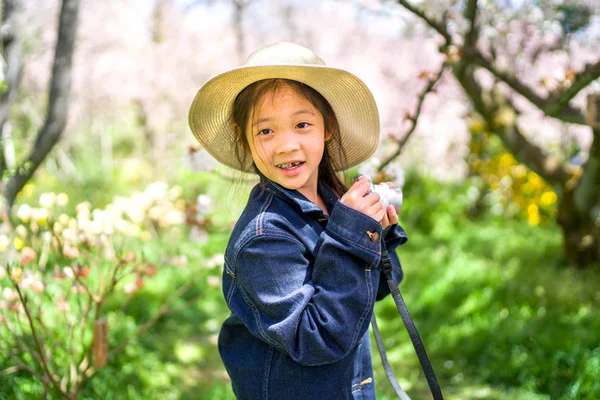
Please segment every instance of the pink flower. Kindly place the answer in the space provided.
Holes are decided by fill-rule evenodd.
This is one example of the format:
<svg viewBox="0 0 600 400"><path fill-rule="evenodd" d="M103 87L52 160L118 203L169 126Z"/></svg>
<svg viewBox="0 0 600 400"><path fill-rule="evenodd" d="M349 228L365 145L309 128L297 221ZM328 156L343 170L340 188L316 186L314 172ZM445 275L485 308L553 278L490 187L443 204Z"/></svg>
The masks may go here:
<svg viewBox="0 0 600 400"><path fill-rule="evenodd" d="M27 264L36 260L37 260L37 253L30 247L23 247L23 248L20 253L20 263L23 264Z"/></svg>
<svg viewBox="0 0 600 400"><path fill-rule="evenodd" d="M74 259L79 257L80 253L78 248L73 246L65 245L63 248L63 255L64 255L69 258Z"/></svg>
<svg viewBox="0 0 600 400"><path fill-rule="evenodd" d="M129 294L130 294L134 293L140 289L144 286L144 281L143 279L138 277L135 282L127 283L124 287L124 291Z"/></svg>

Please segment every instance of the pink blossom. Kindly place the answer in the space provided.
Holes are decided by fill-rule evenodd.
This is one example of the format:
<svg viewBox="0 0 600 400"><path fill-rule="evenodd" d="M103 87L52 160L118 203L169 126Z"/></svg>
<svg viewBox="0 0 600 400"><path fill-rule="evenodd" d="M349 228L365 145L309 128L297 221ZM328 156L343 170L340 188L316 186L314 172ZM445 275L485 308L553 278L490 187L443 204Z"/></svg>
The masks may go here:
<svg viewBox="0 0 600 400"><path fill-rule="evenodd" d="M80 253L78 248L73 246L65 245L63 249L63 255L64 255L69 258L74 259L79 257Z"/></svg>
<svg viewBox="0 0 600 400"><path fill-rule="evenodd" d="M25 247L21 250L20 255L20 263L23 264L27 264L36 260L37 258L37 253L30 247Z"/></svg>

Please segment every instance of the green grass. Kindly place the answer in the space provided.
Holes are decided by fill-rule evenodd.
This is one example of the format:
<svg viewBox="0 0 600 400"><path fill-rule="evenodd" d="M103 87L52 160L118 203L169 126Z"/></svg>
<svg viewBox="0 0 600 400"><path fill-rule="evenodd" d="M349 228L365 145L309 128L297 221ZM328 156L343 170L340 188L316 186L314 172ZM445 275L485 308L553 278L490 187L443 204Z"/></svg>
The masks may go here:
<svg viewBox="0 0 600 400"><path fill-rule="evenodd" d="M410 237L409 242L398 250L405 272L401 290L420 333L447 399L515 399L519 400L558 399L600 399L600 269L576 270L568 266L562 257L560 231L556 225L532 228L526 222L489 216L477 221L468 220L463 211L468 204L464 186L441 185L425 178L410 176L404 189L405 207L400 218ZM125 314L118 313L118 300L107 309L108 317L125 319L114 323L124 331L112 331L111 346L115 346L127 330L141 325L180 284L192 281L194 286L182 299L174 299L175 306L193 298L191 303L164 317L92 378L81 399L189 399L232 400L233 396L215 344L220 324L228 314L220 289L209 284L208 276L220 276L220 268L208 269L204 267L207 259L225 249L231 224L247 199L247 189L241 186L232 189L216 176L183 174L179 177L186 198L192 199L200 192L209 192L216 201L213 227L208 242L200 244L187 240L185 233L168 237L156 248L147 250L152 257L184 255L190 260L186 266L164 268L159 278L149 283L129 305ZM392 300L388 297L375 306L390 361L402 385L414 400L431 398L415 353ZM19 399L40 398L43 389L24 372L0 376L0 399ZM375 371L379 399L395 399L373 347Z"/></svg>

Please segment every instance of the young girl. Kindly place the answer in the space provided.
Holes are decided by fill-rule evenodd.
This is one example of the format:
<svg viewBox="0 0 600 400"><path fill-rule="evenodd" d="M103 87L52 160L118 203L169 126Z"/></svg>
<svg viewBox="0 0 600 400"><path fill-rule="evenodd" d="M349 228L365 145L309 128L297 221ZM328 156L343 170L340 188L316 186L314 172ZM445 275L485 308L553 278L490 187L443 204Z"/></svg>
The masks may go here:
<svg viewBox="0 0 600 400"><path fill-rule="evenodd" d="M189 116L190 126L197 139L217 160L233 168L259 174L261 183L252 190L246 207L233 230L226 252L223 279L223 292L231 314L223 324L219 337L219 350L237 398L246 400L347 399L375 399L375 393L368 328L373 312L374 302L390 292L380 269L382 240L389 251L397 281L401 280L401 268L394 249L407 240L393 205L384 210L378 194L370 191L370 181L364 176L347 189L336 173L356 165L368 158L376 149L379 137L378 109L371 93L364 83L348 72L329 67L308 49L291 43L279 43L261 49L250 55L245 65L216 76L203 85L193 101Z"/></svg>

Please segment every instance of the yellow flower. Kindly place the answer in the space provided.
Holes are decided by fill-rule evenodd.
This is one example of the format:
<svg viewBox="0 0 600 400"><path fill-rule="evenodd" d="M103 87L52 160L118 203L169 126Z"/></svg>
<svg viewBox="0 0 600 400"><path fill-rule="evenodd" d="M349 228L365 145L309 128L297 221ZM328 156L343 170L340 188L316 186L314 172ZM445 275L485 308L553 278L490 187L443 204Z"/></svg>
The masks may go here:
<svg viewBox="0 0 600 400"><path fill-rule="evenodd" d="M528 217L528 223L533 226L538 226L540 222L540 215L536 213L534 214L529 214Z"/></svg>
<svg viewBox="0 0 600 400"><path fill-rule="evenodd" d="M151 238L151 234L149 232L145 231L143 232L142 232L140 236L143 241L149 241Z"/></svg>
<svg viewBox="0 0 600 400"><path fill-rule="evenodd" d="M15 237L13 241L13 246L14 244L15 249L20 251L24 246L24 242L21 238L17 237Z"/></svg>
<svg viewBox="0 0 600 400"><path fill-rule="evenodd" d="M19 284L21 282L22 276L22 269L19 267L14 267L16 268L12 268L10 273L11 277L12 280L17 284Z"/></svg>
<svg viewBox="0 0 600 400"><path fill-rule="evenodd" d="M37 208L39 209L34 209L32 217L39 225L44 226L46 223L49 217L49 213L47 209L43 208Z"/></svg>
<svg viewBox="0 0 600 400"><path fill-rule="evenodd" d="M552 191L547 191L542 194L541 199L540 201L542 205L547 206L554 205L557 201L557 195Z"/></svg>
<svg viewBox="0 0 600 400"><path fill-rule="evenodd" d="M27 183L23 188L21 192L22 192L25 197L30 197L33 193L35 190L35 185L30 183Z"/></svg>

